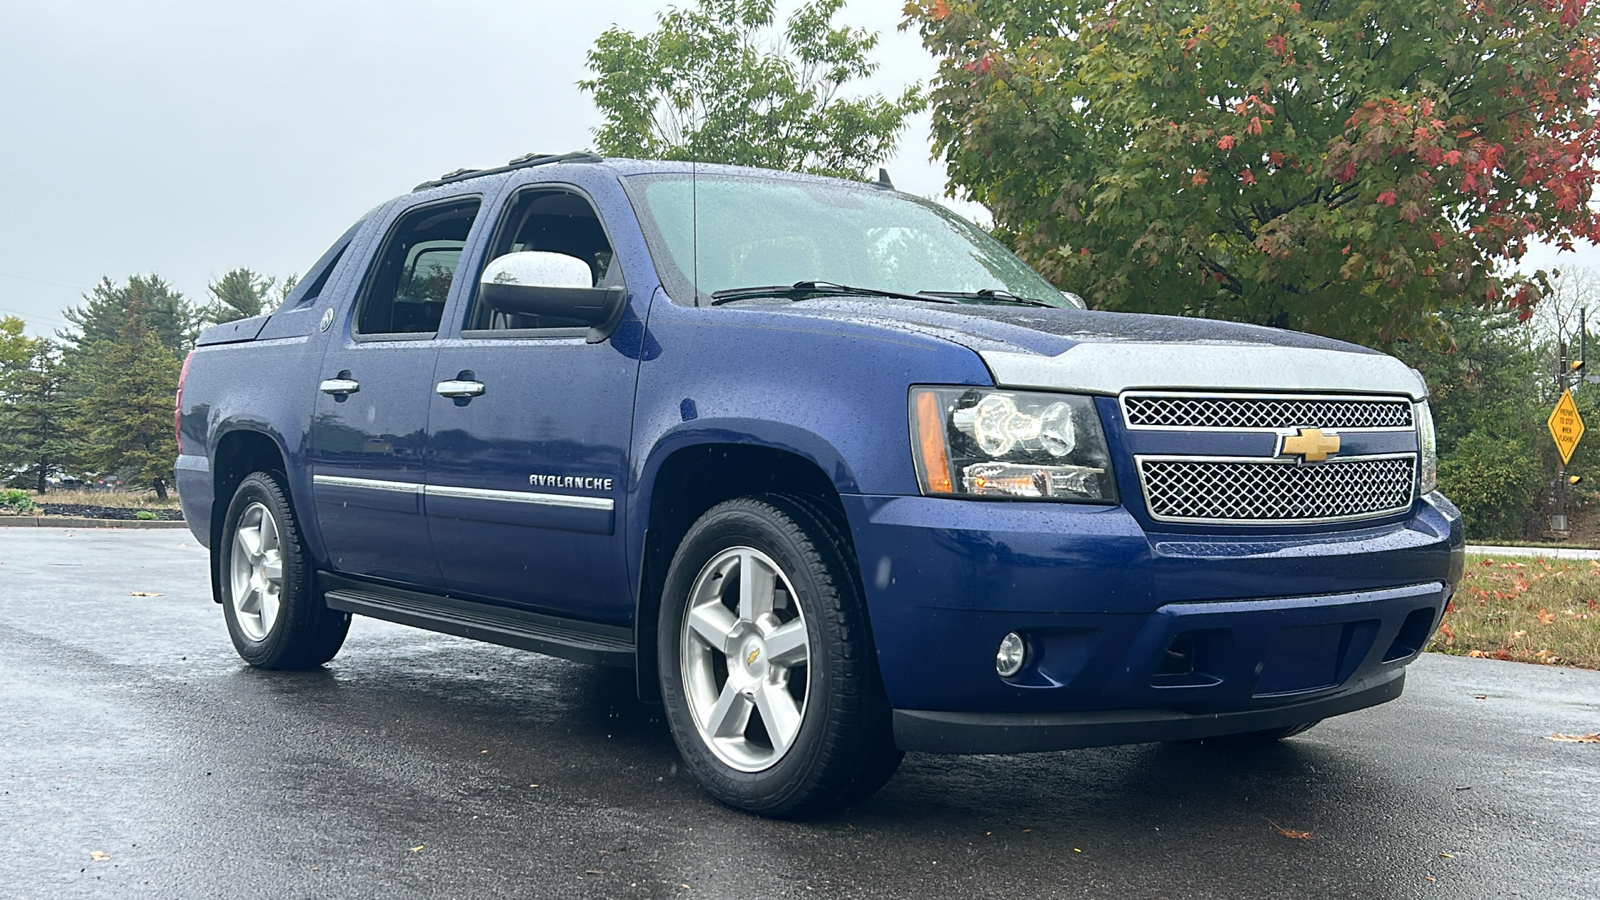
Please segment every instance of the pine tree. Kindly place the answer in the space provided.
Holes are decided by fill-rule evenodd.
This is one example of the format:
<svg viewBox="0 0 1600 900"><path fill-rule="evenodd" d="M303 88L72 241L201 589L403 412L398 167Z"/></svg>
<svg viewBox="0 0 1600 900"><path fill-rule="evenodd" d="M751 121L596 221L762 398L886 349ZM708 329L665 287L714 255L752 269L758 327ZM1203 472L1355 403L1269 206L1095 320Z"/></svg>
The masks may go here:
<svg viewBox="0 0 1600 900"><path fill-rule="evenodd" d="M258 274L245 267L239 267L228 272L217 281L207 285L213 302L203 309L202 316L207 322L220 323L262 315L268 299L272 296L276 278Z"/></svg>
<svg viewBox="0 0 1600 900"><path fill-rule="evenodd" d="M4 396L0 411L0 463L7 472L17 472L12 480L31 484L39 494L44 494L49 475L69 465L75 446L68 429L72 412L65 388L65 374L59 346L48 339L30 340L31 351L24 365L8 369L0 386Z"/></svg>
<svg viewBox="0 0 1600 900"><path fill-rule="evenodd" d="M202 319L191 303L158 276L153 274L147 276L131 275L125 284L118 286L106 277L85 298L86 304L65 309L64 317L78 328L76 332L61 332L57 334L68 347L65 356L69 368L76 367L81 359L94 355L97 344L116 341L129 316L129 310L136 304L144 308L145 327L154 333L159 344L174 353L182 353L192 346Z"/></svg>
<svg viewBox="0 0 1600 900"><path fill-rule="evenodd" d="M131 484L149 485L161 501L167 499L167 484L178 451L173 428L173 400L181 367L179 353L164 342L160 313L136 296L125 307L122 325L112 340L96 342L94 354L84 359L81 369L74 373L82 391L77 422L85 438L84 463L103 472L116 472Z"/></svg>

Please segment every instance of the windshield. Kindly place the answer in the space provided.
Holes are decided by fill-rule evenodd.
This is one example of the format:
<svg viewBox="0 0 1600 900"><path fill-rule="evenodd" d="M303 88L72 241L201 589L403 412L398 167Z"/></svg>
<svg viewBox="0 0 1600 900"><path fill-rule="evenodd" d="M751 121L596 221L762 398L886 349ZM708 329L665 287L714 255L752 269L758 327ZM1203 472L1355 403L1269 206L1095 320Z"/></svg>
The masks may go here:
<svg viewBox="0 0 1600 900"><path fill-rule="evenodd" d="M1061 307L1072 306L1049 283L979 228L936 205L870 187L764 177L676 173L634 176L627 180L653 258L670 295L704 304L716 293L754 287L824 281L868 290L910 294L929 292L965 295L964 302L993 302L995 297L979 297L976 292L991 291Z"/></svg>

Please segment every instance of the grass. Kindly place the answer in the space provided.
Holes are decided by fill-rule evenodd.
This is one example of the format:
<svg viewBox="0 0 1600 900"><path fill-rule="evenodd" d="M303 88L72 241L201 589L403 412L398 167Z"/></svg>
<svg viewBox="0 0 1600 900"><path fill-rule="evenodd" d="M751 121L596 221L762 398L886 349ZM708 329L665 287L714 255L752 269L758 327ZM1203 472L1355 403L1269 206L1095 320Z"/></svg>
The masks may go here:
<svg viewBox="0 0 1600 900"><path fill-rule="evenodd" d="M74 504L121 508L154 508L177 507L178 500L175 494L170 494L167 501L158 501L152 491L124 490L110 491L65 490L52 490L41 496L32 493L33 500L39 505L58 504Z"/></svg>
<svg viewBox="0 0 1600 900"><path fill-rule="evenodd" d="M1600 560L1548 560L1540 558L1504 558L1468 556L1465 574L1428 649L1436 652L1593 669L1600 669Z"/></svg>

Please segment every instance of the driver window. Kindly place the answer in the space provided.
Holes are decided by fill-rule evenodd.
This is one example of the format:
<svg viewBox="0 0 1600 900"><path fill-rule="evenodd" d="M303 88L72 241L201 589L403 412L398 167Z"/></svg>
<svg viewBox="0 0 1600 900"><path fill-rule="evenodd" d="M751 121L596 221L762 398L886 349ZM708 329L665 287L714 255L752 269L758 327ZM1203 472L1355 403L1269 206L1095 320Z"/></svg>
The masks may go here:
<svg viewBox="0 0 1600 900"><path fill-rule="evenodd" d="M586 198L569 190L539 188L526 190L513 199L501 221L484 264L510 253L529 251L555 252L575 257L589 267L593 287L621 286L620 266L615 265L612 248L596 213ZM465 329L476 332L583 327L582 321L548 315L510 314L498 311L479 301L476 296Z"/></svg>

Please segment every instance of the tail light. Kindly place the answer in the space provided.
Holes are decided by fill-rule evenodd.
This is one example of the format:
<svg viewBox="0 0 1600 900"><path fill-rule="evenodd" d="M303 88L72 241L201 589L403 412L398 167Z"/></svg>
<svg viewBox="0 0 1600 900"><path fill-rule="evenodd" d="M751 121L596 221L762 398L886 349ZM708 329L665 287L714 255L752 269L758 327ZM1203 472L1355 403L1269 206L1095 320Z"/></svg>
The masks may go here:
<svg viewBox="0 0 1600 900"><path fill-rule="evenodd" d="M181 431L181 419L182 401L184 382L186 378L194 351L190 351L186 356L182 366L176 392L174 412L174 422L175 440L180 456L183 451Z"/></svg>

